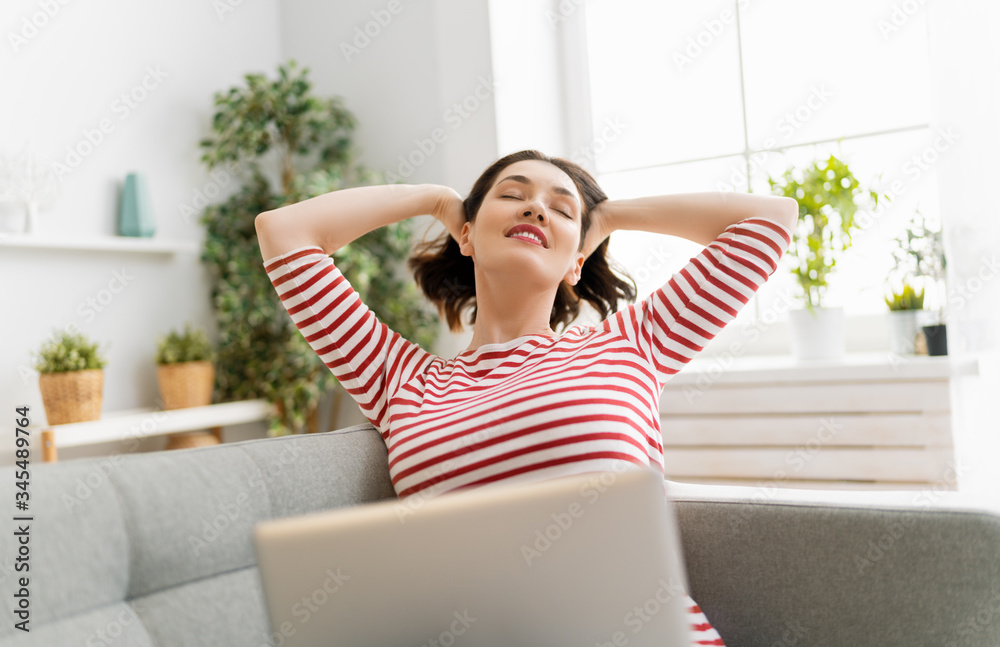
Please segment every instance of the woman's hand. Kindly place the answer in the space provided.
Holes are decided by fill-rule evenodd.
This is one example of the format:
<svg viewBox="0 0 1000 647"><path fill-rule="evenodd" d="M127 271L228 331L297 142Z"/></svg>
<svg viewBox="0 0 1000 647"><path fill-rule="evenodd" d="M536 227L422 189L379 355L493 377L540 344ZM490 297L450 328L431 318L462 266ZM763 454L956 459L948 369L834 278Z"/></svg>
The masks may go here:
<svg viewBox="0 0 1000 647"><path fill-rule="evenodd" d="M440 186L440 195L433 208L431 214L444 225L454 239L458 242L460 237L463 226L466 221L462 197L452 188L445 186Z"/></svg>
<svg viewBox="0 0 1000 647"><path fill-rule="evenodd" d="M608 200L604 200L595 207L591 212L591 224L587 233L582 251L586 260L615 229L610 217L611 207Z"/></svg>

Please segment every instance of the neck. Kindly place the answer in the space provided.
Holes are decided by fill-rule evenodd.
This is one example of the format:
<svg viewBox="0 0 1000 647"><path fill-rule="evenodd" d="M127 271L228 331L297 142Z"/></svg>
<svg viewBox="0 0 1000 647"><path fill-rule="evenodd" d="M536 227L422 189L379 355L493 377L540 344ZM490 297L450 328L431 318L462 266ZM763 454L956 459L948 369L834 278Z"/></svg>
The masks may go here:
<svg viewBox="0 0 1000 647"><path fill-rule="evenodd" d="M534 285L524 282L523 276L481 276L477 266L476 277L476 297L477 311L473 337L467 350L472 350L486 344L503 343L530 334L556 335L548 323L557 288Z"/></svg>

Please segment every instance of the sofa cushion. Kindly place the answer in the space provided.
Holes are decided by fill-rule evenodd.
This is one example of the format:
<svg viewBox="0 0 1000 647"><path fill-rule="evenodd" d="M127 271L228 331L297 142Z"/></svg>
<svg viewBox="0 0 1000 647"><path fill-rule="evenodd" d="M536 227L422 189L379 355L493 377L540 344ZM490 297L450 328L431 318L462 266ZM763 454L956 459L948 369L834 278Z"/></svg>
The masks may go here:
<svg viewBox="0 0 1000 647"><path fill-rule="evenodd" d="M124 601L128 588L130 543L117 490L108 480L114 469L110 462L90 461L71 461L61 465L33 465L30 475L28 512L18 514L35 517L29 524L27 571L16 571L14 562L19 546L11 531L0 533L0 559L3 563L3 592L5 604L0 604L0 636L14 632L15 619L11 602L19 579L27 576L32 629L63 618ZM14 467L0 469L0 483L14 484Z"/></svg>
<svg viewBox="0 0 1000 647"><path fill-rule="evenodd" d="M257 462L244 451L200 451L157 452L123 463L111 477L122 501L131 554L129 559L130 585L127 598L131 599L185 583L253 565L255 561L251 541L252 524L270 515L271 507L263 474ZM289 447L299 448L299 443L288 443Z"/></svg>
<svg viewBox="0 0 1000 647"><path fill-rule="evenodd" d="M375 427L368 422L338 431L301 436L293 446L281 443L280 438L240 443L242 451L257 463L266 479L270 509L269 518L293 516L388 498L396 497L389 475L387 453L384 442ZM275 440L280 443L274 447L268 444Z"/></svg>
<svg viewBox="0 0 1000 647"><path fill-rule="evenodd" d="M175 645L189 647L215 647L227 645L246 647L266 647L270 646L267 613L258 568L254 566L188 583L130 601L156 646Z"/></svg>
<svg viewBox="0 0 1000 647"><path fill-rule="evenodd" d="M44 624L36 624L32 617L30 633L18 631L13 635L0 636L0 644L21 647L61 647L65 646L108 647L160 647L161 643L155 642L144 623L140 621L130 603L126 602L118 602Z"/></svg>

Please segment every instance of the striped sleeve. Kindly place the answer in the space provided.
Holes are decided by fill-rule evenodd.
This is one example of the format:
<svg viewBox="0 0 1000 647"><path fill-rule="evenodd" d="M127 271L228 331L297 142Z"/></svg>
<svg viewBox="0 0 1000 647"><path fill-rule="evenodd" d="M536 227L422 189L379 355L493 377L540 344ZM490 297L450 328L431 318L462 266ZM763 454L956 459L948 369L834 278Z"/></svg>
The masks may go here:
<svg viewBox="0 0 1000 647"><path fill-rule="evenodd" d="M728 324L778 267L778 262L791 243L789 231L770 219L755 217L732 224L664 284L644 300L618 312L607 320L607 326L619 328L621 333L634 341L640 352L653 366L661 387L715 337Z"/></svg>
<svg viewBox="0 0 1000 647"><path fill-rule="evenodd" d="M689 595L685 593L684 598L688 616L689 638L689 645L720 646L725 647L725 644L720 634L711 624L700 607Z"/></svg>
<svg viewBox="0 0 1000 647"><path fill-rule="evenodd" d="M265 261L264 267L286 310L305 339L356 402L367 419L377 427L384 439L388 438L388 403L398 385L408 380L434 357L381 322L365 304L328 255L318 246L297 249Z"/></svg>

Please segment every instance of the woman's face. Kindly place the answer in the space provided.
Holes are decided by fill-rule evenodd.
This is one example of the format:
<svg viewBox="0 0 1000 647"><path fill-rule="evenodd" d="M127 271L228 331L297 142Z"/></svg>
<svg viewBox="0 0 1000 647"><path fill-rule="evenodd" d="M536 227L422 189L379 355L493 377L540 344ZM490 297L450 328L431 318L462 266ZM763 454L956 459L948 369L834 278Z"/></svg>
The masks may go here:
<svg viewBox="0 0 1000 647"><path fill-rule="evenodd" d="M464 255L471 256L480 270L501 273L514 273L535 278L548 287L565 279L571 286L576 284L585 258L579 250L583 206L576 186L570 177L555 165L539 160L526 160L514 163L501 170L482 203L474 223L466 222L462 231L460 247Z"/></svg>

